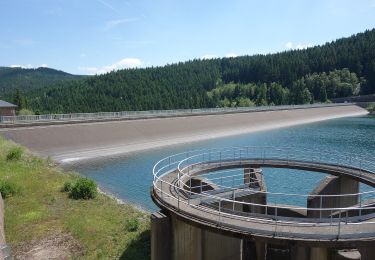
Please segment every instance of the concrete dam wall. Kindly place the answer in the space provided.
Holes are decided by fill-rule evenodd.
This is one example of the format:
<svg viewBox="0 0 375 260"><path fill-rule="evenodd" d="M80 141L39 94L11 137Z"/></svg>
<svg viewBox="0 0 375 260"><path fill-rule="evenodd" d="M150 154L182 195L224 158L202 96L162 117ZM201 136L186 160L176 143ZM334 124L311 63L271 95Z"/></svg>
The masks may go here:
<svg viewBox="0 0 375 260"><path fill-rule="evenodd" d="M106 156L176 144L246 133L296 125L343 117L364 115L368 113L366 110L354 105L337 106L275 111L269 111L242 113L165 118L144 119L124 121L103 122L60 125L40 126L16 128L8 128L0 129L1 135L27 147L32 151L42 156L49 156L58 161L64 163L84 159L91 159L102 156Z"/></svg>

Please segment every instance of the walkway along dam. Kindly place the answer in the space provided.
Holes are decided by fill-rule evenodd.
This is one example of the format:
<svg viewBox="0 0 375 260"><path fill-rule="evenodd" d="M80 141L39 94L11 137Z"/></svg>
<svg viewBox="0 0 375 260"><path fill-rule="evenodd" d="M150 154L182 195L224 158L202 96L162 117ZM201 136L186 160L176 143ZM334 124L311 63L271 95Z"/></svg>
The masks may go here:
<svg viewBox="0 0 375 260"><path fill-rule="evenodd" d="M366 161L354 155L279 147L235 147L229 148L193 151L172 155L159 161L153 168L154 179L151 194L153 200L162 210L152 214L152 259L234 259L281 260L285 259L308 260L358 259L369 260L375 257L375 161ZM308 194L275 193L268 191L262 172L264 168L293 169L329 174ZM371 191L359 192L359 182L372 186ZM306 206L292 204L295 197L306 200ZM270 197L285 202L282 204L269 201Z"/></svg>
<svg viewBox="0 0 375 260"><path fill-rule="evenodd" d="M44 157L51 156L54 160L64 163L85 159L92 159L102 156L109 156L129 152L188 142L265 130L296 125L349 116L360 116L368 113L365 109L349 104L292 106L268 108L264 110L258 109L251 109L247 111L225 113L225 110L219 113L195 113L189 116L182 113L175 115L168 113L155 117L153 112L149 118L142 113L139 117L128 117L123 120L87 122L80 120L65 120L65 115L61 115L64 124L56 124L45 116L37 116L40 121L24 124L20 127L9 124L0 123L0 134L7 138L27 147L32 151Z"/></svg>

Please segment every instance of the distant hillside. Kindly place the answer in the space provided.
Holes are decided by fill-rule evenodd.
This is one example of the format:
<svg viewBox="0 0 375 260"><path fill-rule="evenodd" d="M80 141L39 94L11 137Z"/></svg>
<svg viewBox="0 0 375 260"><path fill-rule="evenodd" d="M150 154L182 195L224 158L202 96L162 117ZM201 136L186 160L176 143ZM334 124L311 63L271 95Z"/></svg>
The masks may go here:
<svg viewBox="0 0 375 260"><path fill-rule="evenodd" d="M313 102L324 102L329 99L353 95L375 93L375 29L322 45L302 50L295 50L266 55L258 55L208 60L195 60L162 67L124 70L88 78L81 81L60 82L53 86L32 91L28 96L29 103L32 109L41 113L54 112L82 112L161 109L194 108L204 107L279 104L299 104Z"/></svg>
<svg viewBox="0 0 375 260"><path fill-rule="evenodd" d="M70 80L82 79L82 76L78 76L54 69L46 68L26 69L22 68L0 67L0 98L4 98L4 96L8 96L14 93L16 88L18 88L24 92L27 92L34 89L47 87L59 82Z"/></svg>

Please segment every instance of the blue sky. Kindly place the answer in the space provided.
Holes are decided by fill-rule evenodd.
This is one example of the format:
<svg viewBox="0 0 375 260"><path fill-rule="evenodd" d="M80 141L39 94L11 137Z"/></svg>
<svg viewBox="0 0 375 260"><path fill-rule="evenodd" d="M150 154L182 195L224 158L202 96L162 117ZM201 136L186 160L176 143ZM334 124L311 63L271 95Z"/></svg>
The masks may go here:
<svg viewBox="0 0 375 260"><path fill-rule="evenodd" d="M0 0L0 65L30 67L48 66L75 74L95 74L122 68L155 66L198 58L203 58L272 53L293 48L303 48L324 43L344 36L348 36L375 27L375 0L301 0L297 1L203 0L156 0L152 1L136 0Z"/></svg>

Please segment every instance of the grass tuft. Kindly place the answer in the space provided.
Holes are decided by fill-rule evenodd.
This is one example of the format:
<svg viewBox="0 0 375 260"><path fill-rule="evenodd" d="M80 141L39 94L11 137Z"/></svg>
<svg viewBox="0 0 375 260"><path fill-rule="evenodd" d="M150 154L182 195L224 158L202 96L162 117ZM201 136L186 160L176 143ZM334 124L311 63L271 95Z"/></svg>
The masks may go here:
<svg viewBox="0 0 375 260"><path fill-rule="evenodd" d="M19 160L20 160L23 154L23 149L20 147L17 146L12 148L8 151L6 158L8 161Z"/></svg>
<svg viewBox="0 0 375 260"><path fill-rule="evenodd" d="M19 189L15 184L6 180L0 180L0 191L2 198L6 199L7 198L14 196L18 193Z"/></svg>
<svg viewBox="0 0 375 260"><path fill-rule="evenodd" d="M133 217L133 218L128 219L125 224L125 227L126 231L130 232L134 232L138 230L140 224L139 223L138 219Z"/></svg>

